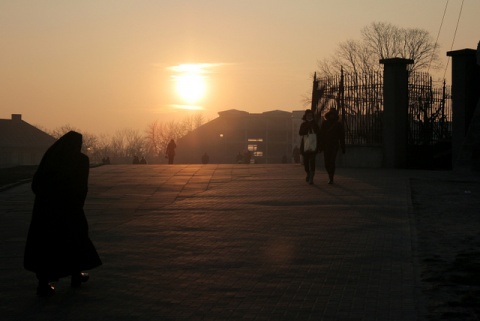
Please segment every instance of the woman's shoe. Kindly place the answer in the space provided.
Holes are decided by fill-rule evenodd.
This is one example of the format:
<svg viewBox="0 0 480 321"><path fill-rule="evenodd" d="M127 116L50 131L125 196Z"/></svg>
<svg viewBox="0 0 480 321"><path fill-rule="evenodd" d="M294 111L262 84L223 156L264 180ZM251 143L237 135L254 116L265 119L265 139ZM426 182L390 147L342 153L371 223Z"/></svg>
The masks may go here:
<svg viewBox="0 0 480 321"><path fill-rule="evenodd" d="M54 286L49 283L39 283L36 294L40 297L49 297L54 295L55 294L55 290Z"/></svg>
<svg viewBox="0 0 480 321"><path fill-rule="evenodd" d="M71 287L74 288L80 287L82 283L84 283L88 281L89 279L89 275L88 273L80 272L80 273L72 275L71 280Z"/></svg>

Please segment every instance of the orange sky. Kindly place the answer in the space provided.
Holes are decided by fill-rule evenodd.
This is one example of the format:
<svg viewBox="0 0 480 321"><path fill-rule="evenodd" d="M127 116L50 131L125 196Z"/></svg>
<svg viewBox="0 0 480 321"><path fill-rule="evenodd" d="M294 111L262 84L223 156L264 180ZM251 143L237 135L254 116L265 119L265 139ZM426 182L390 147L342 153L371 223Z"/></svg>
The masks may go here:
<svg viewBox="0 0 480 321"><path fill-rule="evenodd" d="M340 42L360 38L360 29L374 22L389 22L397 26L426 29L436 39L447 0L242 0L164 0L160 1L134 0L93 0L69 1L3 0L0 4L0 118L9 118L12 113L23 114L23 120L50 130L66 125L94 134L113 134L116 130L131 128L142 131L153 121L180 120L194 109L211 119L221 110L236 109L252 112L279 110L291 111L305 108L303 100L310 93L311 78L318 61L332 55ZM453 49L475 48L480 38L480 0L465 0ZM462 0L449 0L439 40L442 55L450 50ZM198 82L203 83L196 94L182 97L181 83L196 87ZM196 66L193 71L184 69L189 64Z"/></svg>

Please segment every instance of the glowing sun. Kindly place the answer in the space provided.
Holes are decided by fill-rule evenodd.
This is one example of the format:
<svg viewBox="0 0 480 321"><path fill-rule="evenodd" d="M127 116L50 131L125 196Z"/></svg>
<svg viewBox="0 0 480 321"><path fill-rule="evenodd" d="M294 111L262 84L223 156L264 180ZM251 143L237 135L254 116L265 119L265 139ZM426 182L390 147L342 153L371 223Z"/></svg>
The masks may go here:
<svg viewBox="0 0 480 321"><path fill-rule="evenodd" d="M185 64L177 66L175 68L179 75L174 76L175 80L175 84L177 93L180 97L183 100L187 103L192 104L198 103L206 94L206 82L201 65L193 64Z"/></svg>

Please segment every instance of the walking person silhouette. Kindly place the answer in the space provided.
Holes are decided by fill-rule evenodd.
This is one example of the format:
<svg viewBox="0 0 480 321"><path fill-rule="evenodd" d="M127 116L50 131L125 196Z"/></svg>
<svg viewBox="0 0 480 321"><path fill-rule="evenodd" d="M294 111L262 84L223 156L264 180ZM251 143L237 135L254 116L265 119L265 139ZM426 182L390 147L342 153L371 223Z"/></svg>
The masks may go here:
<svg viewBox="0 0 480 321"><path fill-rule="evenodd" d="M88 190L89 158L81 152L82 142L82 135L74 131L70 131L60 138L46 151L32 180L32 190L35 195L35 199L24 254L24 268L35 273L38 280L37 295L42 296L52 296L55 292L55 288L51 283L63 277L71 276L71 287L78 287L89 279L89 275L81 271L92 269L102 264L95 248L89 237L87 220L83 209Z"/></svg>
<svg viewBox="0 0 480 321"><path fill-rule="evenodd" d="M173 164L174 159L175 155L176 144L174 140L172 138L171 140L168 144L166 150L166 156L168 159L168 164Z"/></svg>
<svg viewBox="0 0 480 321"><path fill-rule="evenodd" d="M303 122L300 126L299 133L302 137L301 146L300 151L303 156L304 168L307 175L306 180L309 184L313 184L313 179L315 174L316 164L316 155L318 151L318 138L319 128L314 118L312 110L307 109L304 114L302 118ZM314 145L310 148L305 146L307 135L314 135Z"/></svg>
<svg viewBox="0 0 480 321"><path fill-rule="evenodd" d="M320 128L320 151L324 151L324 160L325 168L328 174L329 178L328 184L333 184L336 167L336 158L339 148L341 148L343 154L345 154L345 138L344 127L340 119L338 112L335 108L330 108L329 112L326 113Z"/></svg>

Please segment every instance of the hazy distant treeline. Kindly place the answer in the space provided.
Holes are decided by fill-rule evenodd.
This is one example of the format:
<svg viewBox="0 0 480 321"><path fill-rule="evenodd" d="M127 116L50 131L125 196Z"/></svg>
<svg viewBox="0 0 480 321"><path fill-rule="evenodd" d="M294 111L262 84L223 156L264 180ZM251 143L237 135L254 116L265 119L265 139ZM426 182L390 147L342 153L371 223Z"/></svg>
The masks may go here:
<svg viewBox="0 0 480 321"><path fill-rule="evenodd" d="M110 136L104 134L98 135L86 132L81 129L69 125L65 125L54 130L42 129L57 139L70 130L75 130L83 135L83 146L82 151L90 157L91 162L101 162L103 158L108 157L111 159L133 159L134 156L143 156L151 159L159 157L163 157L168 142L172 139L176 140L205 123L205 117L201 114L197 114L185 118L179 121L161 122L157 120L147 126L143 132L129 128L120 129Z"/></svg>

